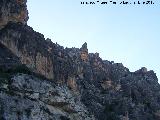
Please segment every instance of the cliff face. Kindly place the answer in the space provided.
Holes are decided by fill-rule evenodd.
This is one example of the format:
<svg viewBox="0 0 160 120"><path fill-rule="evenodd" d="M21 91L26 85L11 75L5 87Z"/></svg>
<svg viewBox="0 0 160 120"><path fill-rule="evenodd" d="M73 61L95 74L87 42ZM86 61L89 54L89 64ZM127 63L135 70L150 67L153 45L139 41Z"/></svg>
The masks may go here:
<svg viewBox="0 0 160 120"><path fill-rule="evenodd" d="M61 87L55 86L55 84L48 81L45 81L29 75L21 74L16 74L10 81L6 80L5 83L1 81L0 84L1 93L0 94L0 119L3 120L56 120L70 120L68 119L77 120L94 120L94 117L90 115L86 108L82 103L80 100L80 96L75 94L65 86Z"/></svg>
<svg viewBox="0 0 160 120"><path fill-rule="evenodd" d="M20 58L21 63L27 65L27 67L28 67L35 72L43 75L49 79L53 79L53 59L51 53L49 53L47 46L45 43L46 42L42 34L36 32L31 28L21 23L17 23L9 22L0 32L0 40L3 45L4 45L13 52L16 56Z"/></svg>
<svg viewBox="0 0 160 120"><path fill-rule="evenodd" d="M28 19L26 5L26 1L20 0L2 0L0 3L1 16L0 35L0 119L5 120L36 120L40 119L47 120L143 120L160 120L160 87L158 80L153 70L149 71L144 67L134 72L131 72L120 63L116 63L101 59L98 53L88 53L87 43L84 43L81 48L66 48L54 43L49 39L45 39L43 35L35 31L30 27L26 25L27 19ZM17 9L17 13L10 11L16 7ZM23 16L20 11L25 11ZM17 19L19 15L21 19Z"/></svg>
<svg viewBox="0 0 160 120"><path fill-rule="evenodd" d="M28 19L28 13L26 5L26 2L28 1L24 0L1 0L0 5L0 28L3 28L9 21L16 22L22 22L20 23L26 24L26 23Z"/></svg>

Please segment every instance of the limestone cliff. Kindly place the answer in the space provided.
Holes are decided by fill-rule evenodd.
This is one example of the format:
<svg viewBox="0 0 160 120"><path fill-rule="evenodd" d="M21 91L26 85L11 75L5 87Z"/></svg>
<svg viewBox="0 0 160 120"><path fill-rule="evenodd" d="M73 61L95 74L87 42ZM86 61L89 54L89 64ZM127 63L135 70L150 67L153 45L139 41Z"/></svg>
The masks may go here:
<svg viewBox="0 0 160 120"><path fill-rule="evenodd" d="M53 79L53 59L51 54L49 53L48 48L45 47L45 45L43 45L43 41L45 41L43 35L33 31L32 28L29 27L20 23L15 23L9 22L0 32L0 42L13 52L17 57L19 57L22 64L26 64L29 68L37 73L44 75L45 77L49 79Z"/></svg>
<svg viewBox="0 0 160 120"><path fill-rule="evenodd" d="M28 13L26 4L27 0L1 0L0 3L0 29L4 27L7 23L11 21L14 22L20 22L24 24L26 24L28 19Z"/></svg>

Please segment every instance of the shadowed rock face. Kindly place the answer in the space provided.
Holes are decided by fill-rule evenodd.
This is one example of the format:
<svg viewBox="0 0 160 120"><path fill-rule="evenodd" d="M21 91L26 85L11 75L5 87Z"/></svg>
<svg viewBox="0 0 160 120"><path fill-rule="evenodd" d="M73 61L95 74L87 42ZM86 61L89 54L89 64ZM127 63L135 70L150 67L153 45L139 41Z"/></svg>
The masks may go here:
<svg viewBox="0 0 160 120"><path fill-rule="evenodd" d="M0 43L0 67L5 67L9 68L16 65L20 64L20 61L18 57L13 54L10 50Z"/></svg>
<svg viewBox="0 0 160 120"><path fill-rule="evenodd" d="M0 28L2 28L10 21L15 22L19 22L25 24L27 23L28 17L28 13L26 4L27 0L1 0L0 3Z"/></svg>
<svg viewBox="0 0 160 120"><path fill-rule="evenodd" d="M53 58L51 53L49 53L48 49L49 49L44 38L42 34L35 32L31 27L24 25L21 23L17 23L9 22L0 32L0 42L9 49L18 57L19 57L22 64L24 64L33 71L42 75L49 79L53 79Z"/></svg>
<svg viewBox="0 0 160 120"><path fill-rule="evenodd" d="M2 23L0 31L0 119L5 120L11 120L9 119L18 120L18 119L25 120L35 120L39 119L48 120L160 120L160 86L156 75L153 70L149 71L144 67L134 72L130 72L122 63L116 63L101 59L98 53L88 53L87 43L84 43L81 48L66 48L54 43L49 39L45 39L43 35L35 31L30 27L26 25L27 19L26 1L17 0L1 0L1 13ZM17 19L18 13L26 9L26 18L22 15L24 19ZM11 9L16 8L17 11L11 12ZM25 63L25 67L21 65Z"/></svg>

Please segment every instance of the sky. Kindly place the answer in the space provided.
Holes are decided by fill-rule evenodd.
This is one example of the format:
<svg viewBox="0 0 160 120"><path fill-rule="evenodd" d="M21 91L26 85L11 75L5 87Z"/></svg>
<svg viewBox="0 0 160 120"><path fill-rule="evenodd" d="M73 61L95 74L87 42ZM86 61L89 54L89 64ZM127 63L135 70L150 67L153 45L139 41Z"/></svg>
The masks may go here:
<svg viewBox="0 0 160 120"><path fill-rule="evenodd" d="M116 63L121 63L131 71L135 71L141 68L141 67L145 67L149 70L154 70L160 82L160 24L160 2L157 0L153 0L154 4L138 4L137 5L138 1L128 0L128 2L132 4L120 4L121 0L117 0L110 2L106 0L100 0L97 2L94 0L58 0L28 0L27 4L29 13L29 18L28 25L34 28L34 30L44 34L45 38L50 38L53 42L65 47L75 47L80 48L84 42L87 42L88 48L90 53L98 52L101 58L105 60L113 61ZM95 4L81 4L81 2L95 2ZM109 2L106 4L99 4L102 2ZM146 1L139 0L141 3ZM116 5L112 3L116 1Z"/></svg>

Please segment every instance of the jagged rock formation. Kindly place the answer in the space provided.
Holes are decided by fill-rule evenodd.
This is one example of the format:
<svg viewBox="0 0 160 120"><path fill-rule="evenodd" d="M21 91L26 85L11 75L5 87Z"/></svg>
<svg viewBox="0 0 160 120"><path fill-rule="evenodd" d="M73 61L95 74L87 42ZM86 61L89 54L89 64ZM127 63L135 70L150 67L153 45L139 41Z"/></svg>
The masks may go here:
<svg viewBox="0 0 160 120"><path fill-rule="evenodd" d="M66 48L54 43L49 39L45 39L43 35L35 31L30 27L26 25L27 19L26 1L16 0L2 0L0 3L1 19L3 24L0 25L0 101L0 119L5 120L36 120L40 119L45 120L144 120L160 120L160 87L156 75L153 71L149 71L144 67L134 72L131 72L120 63L116 63L101 59L98 53L88 53L87 43L84 43L81 48ZM21 20L14 16L14 12L10 12L15 5L19 6L17 11L25 10L25 15L22 15ZM19 11L16 15L21 15Z"/></svg>
<svg viewBox="0 0 160 120"><path fill-rule="evenodd" d="M45 76L50 79L53 79L53 59L52 54L53 53L49 52L49 46L47 46L46 42L42 34L36 32L31 28L27 26L20 23L16 23L10 22L0 31L0 40L3 45L4 45L9 49L18 57L19 57L22 64L25 64L31 69L37 73L39 73Z"/></svg>
<svg viewBox="0 0 160 120"><path fill-rule="evenodd" d="M7 83L1 83L0 89L2 90L0 94L1 109L0 112L0 119L9 120L9 119L16 120L42 120L40 119L47 120L68 120L69 118L74 120L76 119L85 120L92 120L94 119L88 112L86 107L82 104L80 100L80 96L79 96L75 94L65 86L61 87L56 86L55 84L48 81L41 80L29 75L22 74L18 74L13 77L13 78L9 80L9 79L5 81Z"/></svg>

